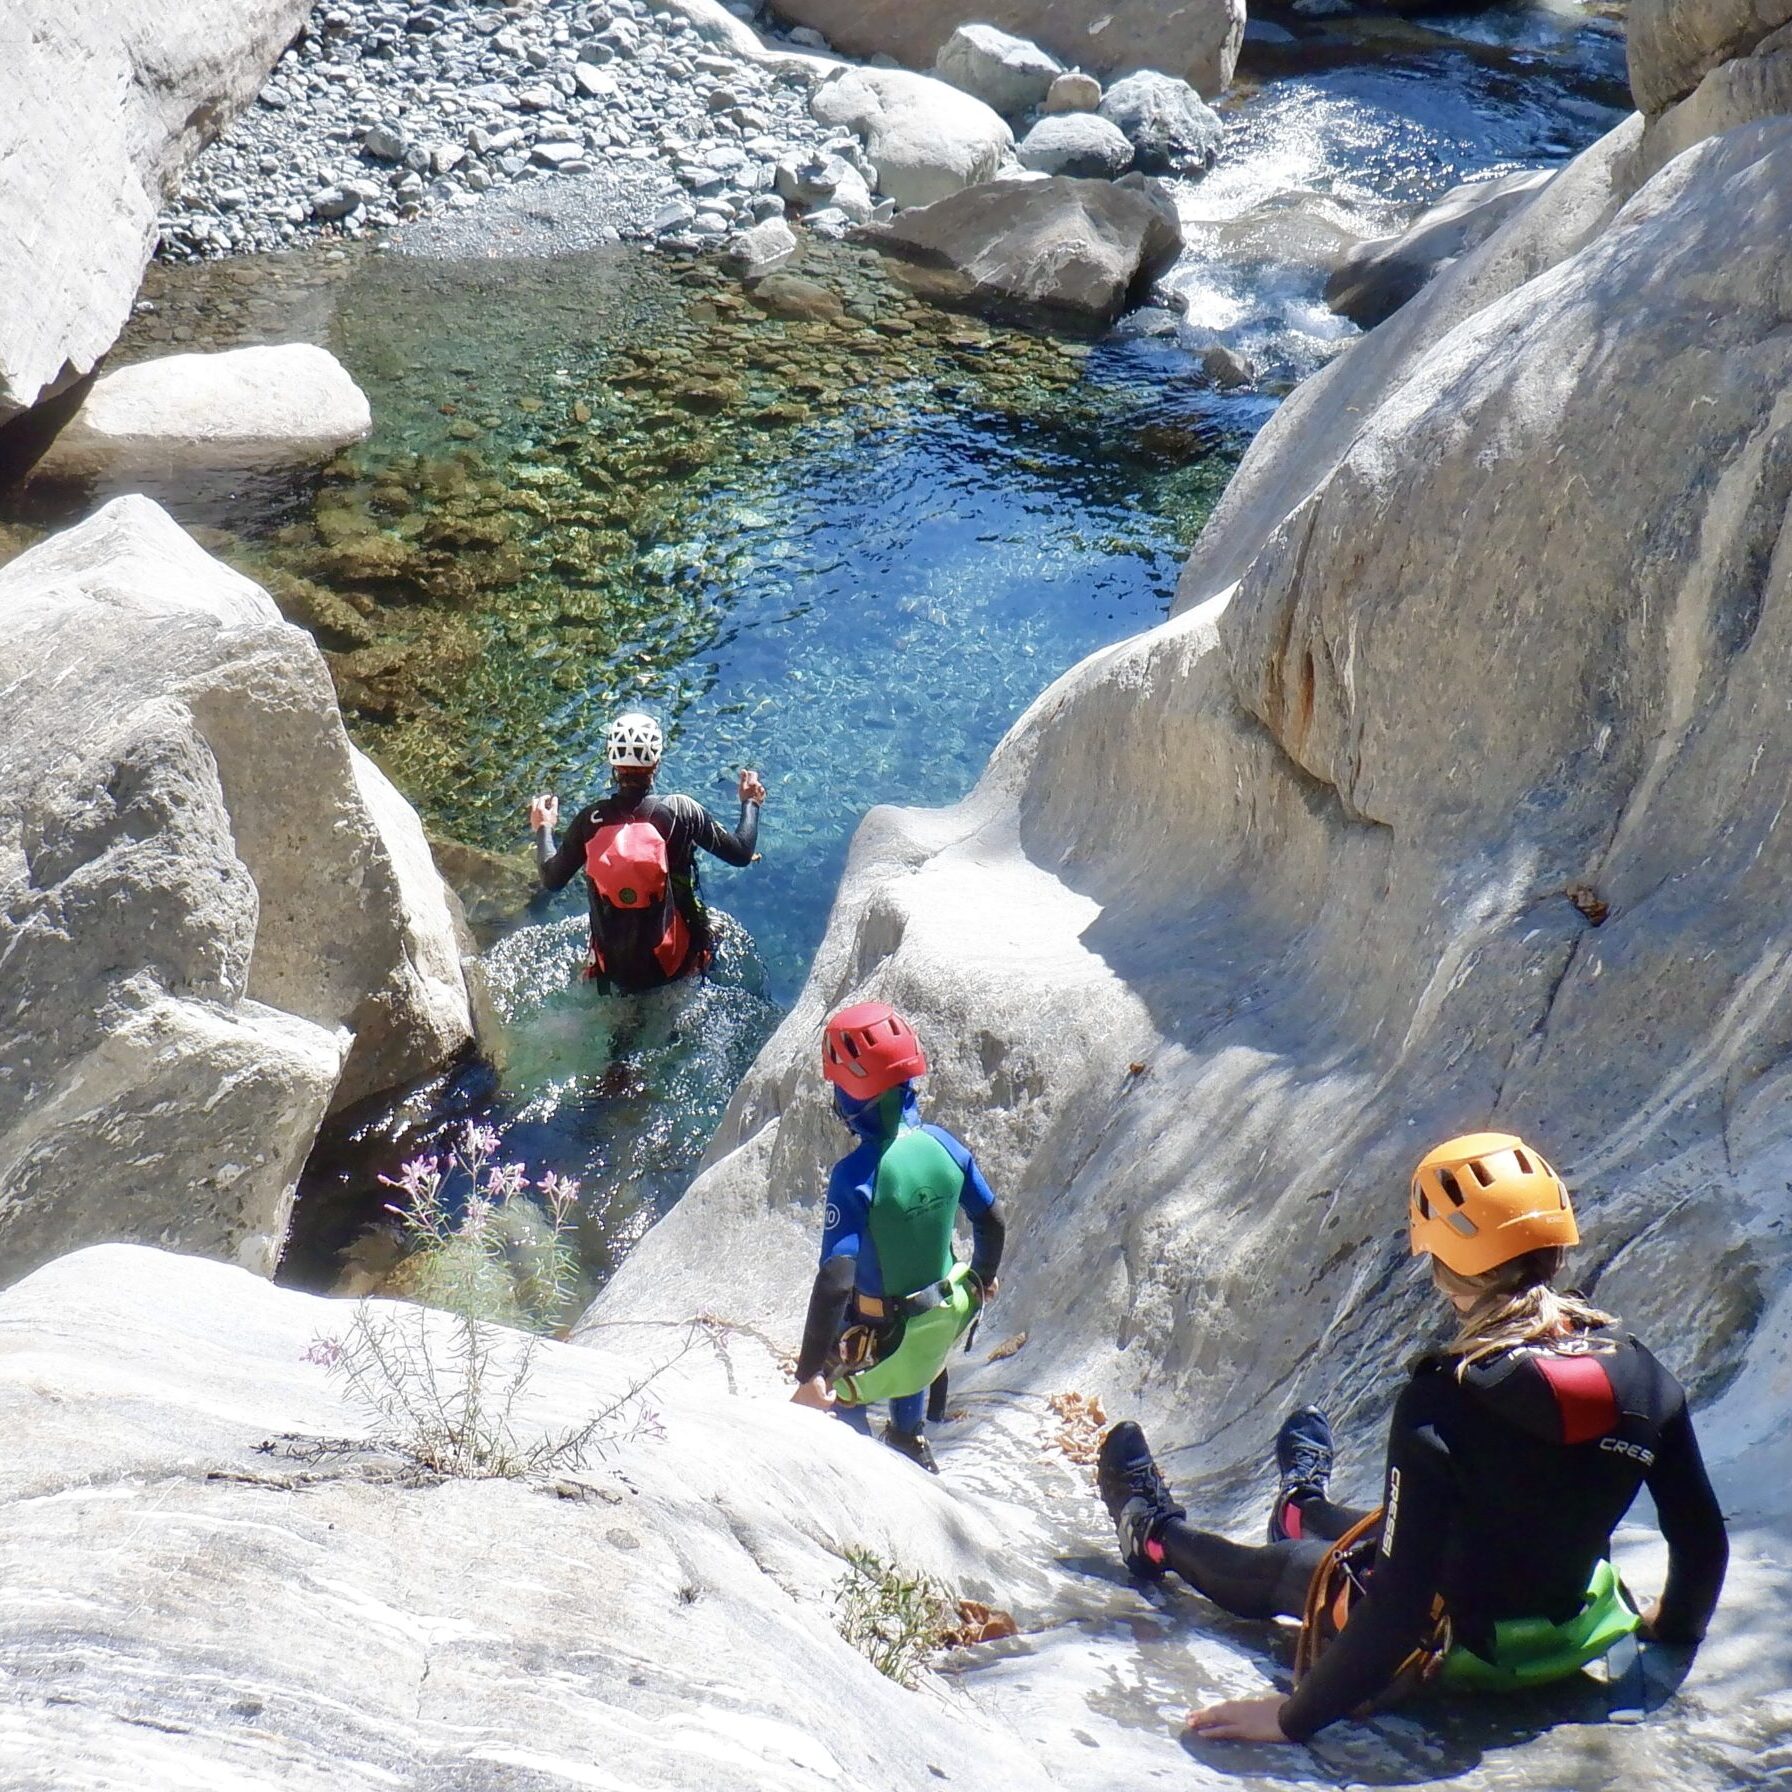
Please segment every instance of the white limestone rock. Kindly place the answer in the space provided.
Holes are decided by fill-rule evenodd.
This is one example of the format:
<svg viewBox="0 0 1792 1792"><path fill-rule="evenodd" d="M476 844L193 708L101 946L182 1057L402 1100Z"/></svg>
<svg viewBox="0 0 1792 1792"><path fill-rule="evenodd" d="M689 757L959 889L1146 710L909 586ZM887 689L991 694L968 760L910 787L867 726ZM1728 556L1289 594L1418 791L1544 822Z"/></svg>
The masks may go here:
<svg viewBox="0 0 1792 1792"><path fill-rule="evenodd" d="M42 476L71 477L158 475L174 470L255 468L320 462L371 433L370 404L346 370L327 350L308 344L286 344L167 356L122 367L99 378L34 471Z"/></svg>
<svg viewBox="0 0 1792 1792"><path fill-rule="evenodd" d="M939 50L933 69L940 78L981 100L1011 122L1040 107L1054 82L1064 71L1061 62L1038 46L988 25L968 24L957 27Z"/></svg>
<svg viewBox="0 0 1792 1792"><path fill-rule="evenodd" d="M296 1176L326 1109L420 1075L467 1044L472 1030L456 915L409 806L347 742L321 653L252 583L209 558L153 503L125 497L0 569L0 688L10 693L0 786L0 1176L0 1258L11 1276L76 1243L122 1236L212 1253L271 1273Z"/></svg>
<svg viewBox="0 0 1792 1792"><path fill-rule="evenodd" d="M899 69L848 68L820 84L811 98L811 112L819 122L852 130L862 138L878 173L877 190L902 206L926 205L993 176L1013 147L1013 134L1000 116L982 102L941 81Z"/></svg>
<svg viewBox="0 0 1792 1792"><path fill-rule="evenodd" d="M0 313L0 421L59 391L91 370L118 337L155 242L158 211L188 162L255 93L267 71L303 24L312 0L8 0L0 26Z"/></svg>

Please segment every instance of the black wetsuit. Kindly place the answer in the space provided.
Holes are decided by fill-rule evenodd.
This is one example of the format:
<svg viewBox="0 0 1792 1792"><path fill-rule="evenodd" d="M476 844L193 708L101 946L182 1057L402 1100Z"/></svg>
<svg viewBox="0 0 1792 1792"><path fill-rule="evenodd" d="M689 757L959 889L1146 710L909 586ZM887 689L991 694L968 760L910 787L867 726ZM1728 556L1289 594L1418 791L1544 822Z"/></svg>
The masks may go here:
<svg viewBox="0 0 1792 1792"><path fill-rule="evenodd" d="M1426 1632L1434 1597L1441 1592L1458 1642L1484 1656L1492 1654L1494 1623L1516 1617L1562 1622L1579 1612L1593 1571L1640 1488L1648 1486L1670 1553L1657 1637L1667 1643L1701 1640L1721 1589L1728 1557L1724 1522L1702 1462L1682 1388L1637 1340L1594 1337L1565 1348L1523 1348L1476 1365L1459 1381L1451 1359L1421 1359L1396 1405L1389 1438L1380 1547L1363 1596L1343 1630L1281 1709L1281 1727L1292 1740L1304 1739L1383 1693ZM1327 1544L1363 1514L1318 1500L1299 1503L1301 1537L1266 1547L1245 1547L1173 1520L1158 1534L1167 1563L1205 1595L1241 1617L1300 1616L1310 1576Z"/></svg>
<svg viewBox="0 0 1792 1792"><path fill-rule="evenodd" d="M660 987L703 962L711 943L708 917L700 896L695 852L699 848L733 866L748 866L755 854L759 804L743 801L738 824L731 832L699 802L685 795L658 796L647 786L623 788L578 812L556 850L550 829L537 830L537 855L541 881L548 890L560 890L585 867L587 846L600 827L633 820L649 822L665 839L674 900L690 931L692 948L678 971L669 977L652 954L657 935L649 915L614 910L602 902L594 885L589 889L592 943L602 956L603 980L619 991L630 993Z"/></svg>

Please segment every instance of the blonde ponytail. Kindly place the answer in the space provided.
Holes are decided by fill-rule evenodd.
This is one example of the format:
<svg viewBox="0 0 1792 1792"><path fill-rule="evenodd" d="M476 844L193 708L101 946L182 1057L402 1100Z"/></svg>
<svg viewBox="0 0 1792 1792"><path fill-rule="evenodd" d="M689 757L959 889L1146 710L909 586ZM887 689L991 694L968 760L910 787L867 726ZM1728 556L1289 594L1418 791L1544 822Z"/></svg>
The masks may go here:
<svg viewBox="0 0 1792 1792"><path fill-rule="evenodd" d="M1559 1291L1552 1285L1562 1266L1565 1252L1552 1248L1529 1253L1482 1276L1463 1277L1433 1258L1434 1280L1449 1294L1473 1297L1474 1303L1463 1315L1456 1335L1445 1349L1445 1355L1456 1359L1459 1379L1472 1365L1521 1346L1615 1325L1615 1318L1574 1293Z"/></svg>

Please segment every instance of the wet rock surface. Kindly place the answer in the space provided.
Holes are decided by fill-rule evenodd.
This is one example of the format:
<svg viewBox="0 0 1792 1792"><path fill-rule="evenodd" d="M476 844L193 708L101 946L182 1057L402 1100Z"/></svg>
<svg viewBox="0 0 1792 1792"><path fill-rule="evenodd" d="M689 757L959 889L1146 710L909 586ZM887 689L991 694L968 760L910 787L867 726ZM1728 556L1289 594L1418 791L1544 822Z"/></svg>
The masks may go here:
<svg viewBox="0 0 1792 1792"><path fill-rule="evenodd" d="M934 299L992 313L1089 327L1111 322L1175 260L1182 242L1174 205L1164 190L1141 178L1112 182L1058 176L1035 182L988 184L902 215L873 238L907 283Z"/></svg>

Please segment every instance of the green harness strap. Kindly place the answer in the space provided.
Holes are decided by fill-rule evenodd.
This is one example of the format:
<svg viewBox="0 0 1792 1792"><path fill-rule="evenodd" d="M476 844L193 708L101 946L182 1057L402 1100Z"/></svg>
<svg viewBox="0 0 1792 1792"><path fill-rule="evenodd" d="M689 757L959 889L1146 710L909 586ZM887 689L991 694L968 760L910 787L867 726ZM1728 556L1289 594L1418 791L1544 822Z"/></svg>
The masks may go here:
<svg viewBox="0 0 1792 1792"><path fill-rule="evenodd" d="M1495 1626L1493 1658L1490 1662L1458 1643L1444 1657L1438 1683L1458 1689L1487 1691L1524 1689L1569 1677L1607 1654L1636 1632L1641 1620L1610 1561L1600 1560L1589 1583L1582 1612L1561 1624L1530 1618L1498 1621Z"/></svg>
<svg viewBox="0 0 1792 1792"><path fill-rule="evenodd" d="M971 1287L968 1264L956 1264L944 1279L951 1293L941 1304L906 1319L898 1349L862 1372L842 1375L834 1384L835 1397L848 1404L859 1405L897 1399L929 1389L946 1365L953 1347L975 1319L981 1305Z"/></svg>
<svg viewBox="0 0 1792 1792"><path fill-rule="evenodd" d="M903 1318L900 1342L894 1351L862 1372L842 1376L835 1384L836 1396L852 1405L897 1399L928 1389L944 1367L954 1344L975 1319L979 1303L969 1284L968 1267L955 1262L952 1250L953 1231L965 1176L956 1161L935 1137L917 1128L905 1128L888 1144L879 1162L869 1220L886 1299L898 1301L944 1283L949 1292L939 1304Z"/></svg>

